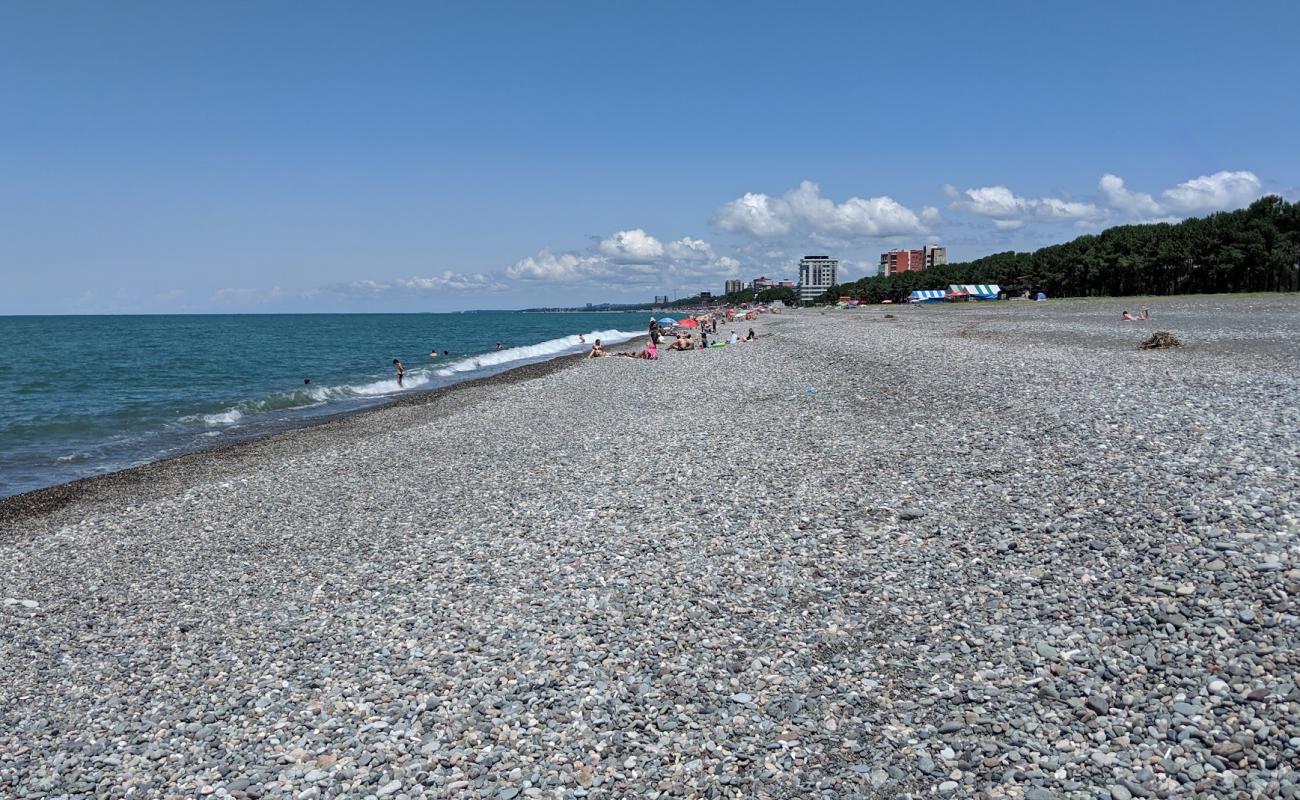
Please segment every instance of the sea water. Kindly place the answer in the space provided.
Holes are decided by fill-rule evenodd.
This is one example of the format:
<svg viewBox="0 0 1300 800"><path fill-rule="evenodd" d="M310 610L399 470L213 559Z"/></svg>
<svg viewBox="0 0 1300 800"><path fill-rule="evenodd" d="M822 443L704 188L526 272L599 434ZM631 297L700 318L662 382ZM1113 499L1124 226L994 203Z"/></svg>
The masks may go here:
<svg viewBox="0 0 1300 800"><path fill-rule="evenodd" d="M476 312L451 314L49 316L0 317L0 497L136 465L308 423L323 416L374 406L398 397L504 371L513 367L587 350L595 337L614 344L644 333L649 316L639 313L560 313ZM397 357L408 367L402 387L398 387L392 362Z"/></svg>

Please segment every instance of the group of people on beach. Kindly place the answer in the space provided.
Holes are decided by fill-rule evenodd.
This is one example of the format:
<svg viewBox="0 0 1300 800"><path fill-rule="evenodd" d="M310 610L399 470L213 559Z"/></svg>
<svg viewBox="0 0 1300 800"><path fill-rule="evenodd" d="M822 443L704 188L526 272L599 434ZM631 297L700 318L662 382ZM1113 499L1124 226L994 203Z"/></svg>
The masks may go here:
<svg viewBox="0 0 1300 800"><path fill-rule="evenodd" d="M713 344L709 343L710 327L716 335L718 318L714 317L709 323L700 325L698 338L686 330L678 330L673 333L673 341L664 349L676 351L694 350L757 341L758 337L753 328L749 329L746 336L742 338L733 330L727 341ZM667 337L663 328L656 319L651 318L646 346L643 350L632 352L619 352L612 355L633 359L658 360L660 346ZM604 346L601 340L596 339L589 353L588 358L599 358L611 355Z"/></svg>
<svg viewBox="0 0 1300 800"><path fill-rule="evenodd" d="M702 349L757 341L758 337L752 326L743 338L733 330L726 342L709 343L710 329L716 336L718 319L715 315L707 322L700 324L698 338L688 330L680 329L673 333L673 341L664 349L678 351ZM651 317L646 347L640 351L611 353L605 348L601 339L595 340L588 354L588 358L599 358L611 355L632 359L655 360L659 359L659 348L668 336L657 319ZM406 366L399 358L392 361L395 371L398 388L403 388ZM429 354L429 358L437 358L440 354L435 347ZM578 333L577 338L580 344L586 344L585 336ZM497 341L495 350L502 350L506 345ZM449 350L442 350L442 357L450 356Z"/></svg>
<svg viewBox="0 0 1300 800"><path fill-rule="evenodd" d="M1127 309L1122 312L1122 321L1145 321L1153 319L1148 309L1144 307L1139 315L1135 317Z"/></svg>

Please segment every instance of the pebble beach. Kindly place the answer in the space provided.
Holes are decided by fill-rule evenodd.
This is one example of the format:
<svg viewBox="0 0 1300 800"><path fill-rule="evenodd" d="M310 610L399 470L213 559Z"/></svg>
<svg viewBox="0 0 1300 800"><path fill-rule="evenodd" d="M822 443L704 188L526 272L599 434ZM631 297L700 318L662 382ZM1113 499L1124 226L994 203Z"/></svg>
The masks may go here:
<svg viewBox="0 0 1300 800"><path fill-rule="evenodd" d="M1300 798L1300 297L1264 295L1151 299L1152 322L1120 323L1141 301L1062 301L795 311L718 329L759 332L758 342L644 360L560 360L304 430L0 503L0 798L520 798ZM1142 351L1137 345L1157 329L1174 333L1183 347Z"/></svg>

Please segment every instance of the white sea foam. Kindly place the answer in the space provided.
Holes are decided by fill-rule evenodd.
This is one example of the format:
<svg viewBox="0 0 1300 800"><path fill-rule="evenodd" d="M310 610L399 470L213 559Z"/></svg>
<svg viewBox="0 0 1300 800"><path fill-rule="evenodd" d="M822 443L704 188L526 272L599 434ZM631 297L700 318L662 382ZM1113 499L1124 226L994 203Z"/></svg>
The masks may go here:
<svg viewBox="0 0 1300 800"><path fill-rule="evenodd" d="M609 345L626 341L642 334L611 329L589 332L580 340L577 334L554 339L531 345L504 349L457 360L438 368L431 366L408 369L404 376L403 386L399 387L395 377L363 383L326 386L314 385L239 403L220 412L192 415L180 418L181 423L199 423L211 427L231 426L263 413L281 411L295 411L347 400L363 400L395 395L406 391L457 382L447 378L462 379L473 377L469 373L482 370L499 371L517 363L541 361L551 357L586 351L597 338Z"/></svg>
<svg viewBox="0 0 1300 800"><path fill-rule="evenodd" d="M243 418L243 413L237 408L231 408L224 411L217 413L201 415L201 420L208 425L228 425L235 424Z"/></svg>
<svg viewBox="0 0 1300 800"><path fill-rule="evenodd" d="M594 339L601 339L604 344L624 342L642 333L613 330L602 330L585 334L585 343L576 334L531 345L504 349L458 360L436 371L437 376L447 377L462 373L498 367L520 361L541 360L549 356L581 352L589 348Z"/></svg>

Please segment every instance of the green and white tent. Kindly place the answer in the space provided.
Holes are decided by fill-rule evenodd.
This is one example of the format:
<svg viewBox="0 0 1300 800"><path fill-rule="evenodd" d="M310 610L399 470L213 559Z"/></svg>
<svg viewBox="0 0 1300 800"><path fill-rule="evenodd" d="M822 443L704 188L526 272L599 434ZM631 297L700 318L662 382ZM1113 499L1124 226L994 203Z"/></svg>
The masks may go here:
<svg viewBox="0 0 1300 800"><path fill-rule="evenodd" d="M962 285L954 284L949 287L949 292L966 292L971 298L993 300L997 299L1001 291L1000 286L995 284L986 284L976 285L970 284Z"/></svg>

